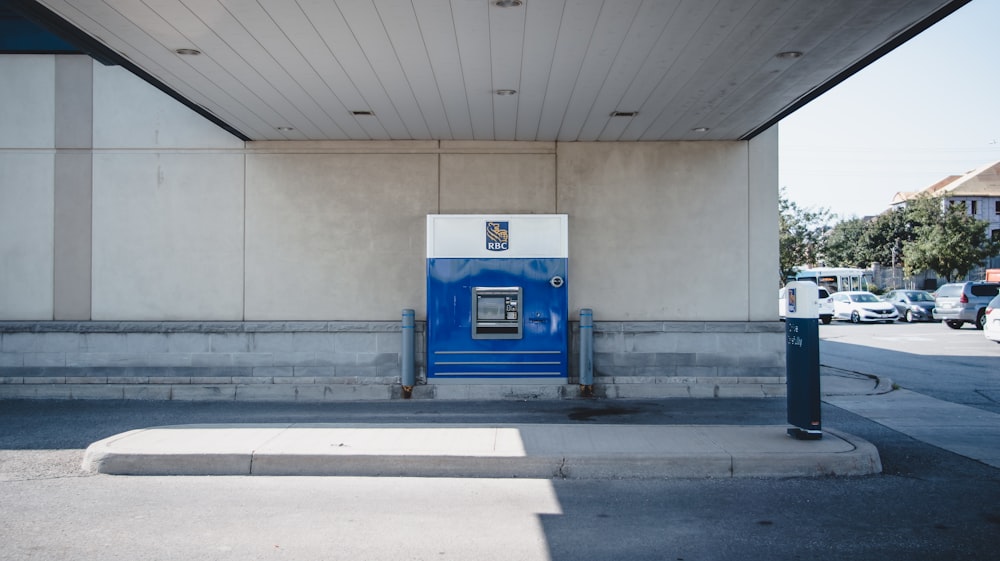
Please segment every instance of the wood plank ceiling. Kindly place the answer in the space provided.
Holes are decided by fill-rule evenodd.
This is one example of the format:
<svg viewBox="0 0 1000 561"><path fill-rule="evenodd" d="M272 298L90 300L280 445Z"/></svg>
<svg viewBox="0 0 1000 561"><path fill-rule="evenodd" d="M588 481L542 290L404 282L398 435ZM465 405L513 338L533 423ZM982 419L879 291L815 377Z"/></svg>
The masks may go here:
<svg viewBox="0 0 1000 561"><path fill-rule="evenodd" d="M594 141L726 140L747 138L965 2L924 0L524 0L506 8L493 0L37 0L56 15L129 61L178 95L252 140L353 140L390 139ZM177 54L187 48L201 54Z"/></svg>

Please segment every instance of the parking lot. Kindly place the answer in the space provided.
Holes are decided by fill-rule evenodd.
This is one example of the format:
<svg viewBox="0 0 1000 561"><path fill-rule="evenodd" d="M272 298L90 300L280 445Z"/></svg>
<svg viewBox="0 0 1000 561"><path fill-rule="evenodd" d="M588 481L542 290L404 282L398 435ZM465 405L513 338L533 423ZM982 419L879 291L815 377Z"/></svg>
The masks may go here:
<svg viewBox="0 0 1000 561"><path fill-rule="evenodd" d="M941 323L913 323L897 322L890 324L853 324L849 322L835 321L830 324L820 326L820 335L821 339L922 355L945 356L987 356L1000 357L1000 345L985 338L982 332L967 324L958 330L952 329Z"/></svg>
<svg viewBox="0 0 1000 561"><path fill-rule="evenodd" d="M982 332L969 325L955 331L941 323L854 324L847 322L834 322L829 325L820 325L820 361L823 366L890 379L897 386L950 402L973 406L1000 414L1000 345L985 338Z"/></svg>

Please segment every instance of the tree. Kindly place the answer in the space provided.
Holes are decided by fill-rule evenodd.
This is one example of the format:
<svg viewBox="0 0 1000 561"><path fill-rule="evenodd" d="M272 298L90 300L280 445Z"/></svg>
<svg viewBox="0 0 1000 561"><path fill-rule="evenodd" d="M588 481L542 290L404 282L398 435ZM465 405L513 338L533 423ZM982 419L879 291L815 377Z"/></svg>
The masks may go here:
<svg viewBox="0 0 1000 561"><path fill-rule="evenodd" d="M834 225L827 235L825 240L824 255L826 259L827 265L841 267L866 267L868 262L859 250L868 224L861 218L852 218L840 222Z"/></svg>
<svg viewBox="0 0 1000 561"><path fill-rule="evenodd" d="M859 251L866 267L871 263L879 263L885 265L893 266L902 261L902 248L916 237L915 225L911 221L911 214L902 208L896 208L879 215L868 223L861 241Z"/></svg>
<svg viewBox="0 0 1000 561"><path fill-rule="evenodd" d="M830 228L828 224L834 217L828 209L822 208L815 210L801 208L794 202L787 199L785 189L781 188L779 199L779 266L782 280L794 274L795 267L804 264L818 264L822 258L823 237Z"/></svg>
<svg viewBox="0 0 1000 561"><path fill-rule="evenodd" d="M914 213L924 213L927 221L917 228L917 238L904 247L905 271L908 276L926 270L933 270L950 282L954 279L964 279L972 269L981 264L988 258L1000 253L1000 240L992 240L987 230L987 223L968 215L964 204L943 205L940 198L929 198L935 204L925 204L914 209Z"/></svg>
<svg viewBox="0 0 1000 561"><path fill-rule="evenodd" d="M868 220L855 218L836 224L827 236L825 252L829 265L865 268L872 263L879 263L889 266L904 264L905 255L903 250L905 246L918 238L918 233L923 226L936 222L941 200L927 197L919 197L908 202L907 206L893 209Z"/></svg>

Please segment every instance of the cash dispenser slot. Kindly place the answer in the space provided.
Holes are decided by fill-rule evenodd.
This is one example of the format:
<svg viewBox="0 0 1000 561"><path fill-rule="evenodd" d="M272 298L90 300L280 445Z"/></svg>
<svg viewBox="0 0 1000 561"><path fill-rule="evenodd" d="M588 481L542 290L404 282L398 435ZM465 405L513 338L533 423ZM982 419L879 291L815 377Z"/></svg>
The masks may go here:
<svg viewBox="0 0 1000 561"><path fill-rule="evenodd" d="M475 320L472 324L472 339L522 339L521 287L474 287L472 307L475 314Z"/></svg>

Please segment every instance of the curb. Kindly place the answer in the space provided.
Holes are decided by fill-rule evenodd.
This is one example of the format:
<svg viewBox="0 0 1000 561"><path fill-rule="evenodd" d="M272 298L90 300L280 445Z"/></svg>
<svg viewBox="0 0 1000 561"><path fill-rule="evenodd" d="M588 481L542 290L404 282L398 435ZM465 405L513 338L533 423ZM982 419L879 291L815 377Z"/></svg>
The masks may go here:
<svg viewBox="0 0 1000 561"><path fill-rule="evenodd" d="M857 476L881 473L881 462L876 448L865 440L837 431L826 431L823 440L799 441L785 435L786 426L660 425L403 425L293 424L285 425L200 425L161 427L132 431L98 441L87 448L82 466L85 471L113 475L209 475L419 477L615 479L783 477Z"/></svg>

